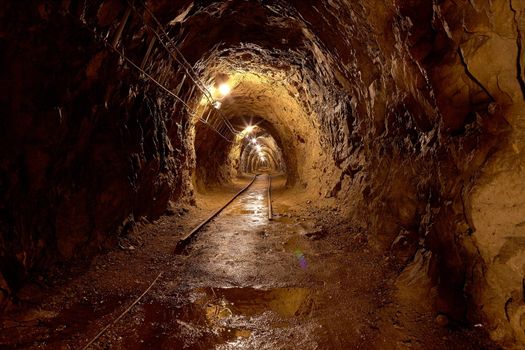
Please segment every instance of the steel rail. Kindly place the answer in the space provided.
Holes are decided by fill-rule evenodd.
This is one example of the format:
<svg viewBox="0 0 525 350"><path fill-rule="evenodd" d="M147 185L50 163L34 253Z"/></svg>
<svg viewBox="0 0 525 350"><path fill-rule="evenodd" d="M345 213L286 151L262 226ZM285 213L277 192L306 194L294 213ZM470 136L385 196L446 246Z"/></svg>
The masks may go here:
<svg viewBox="0 0 525 350"><path fill-rule="evenodd" d="M268 220L270 220L270 222L273 218L272 208L271 189L271 185L272 177L269 173L268 176L268 180L267 197L268 215Z"/></svg>
<svg viewBox="0 0 525 350"><path fill-rule="evenodd" d="M255 175L250 182L250 183L243 188L238 192L226 203L221 207L214 212L206 219L199 224L189 232L186 236L179 240L176 247L175 252L178 253L182 252L189 243L196 238L197 234L200 230L220 213L236 199L240 195L244 192L253 184L257 177L257 175Z"/></svg>
<svg viewBox="0 0 525 350"><path fill-rule="evenodd" d="M198 225L187 235L179 241L176 248L176 252L180 252L188 244L195 238L197 233L208 223L213 219L228 206L239 196L249 188L255 181L258 175L254 175L250 183L239 191L226 203L222 207L218 209L206 219ZM153 281L149 285L143 293L139 296L117 317L110 322L98 333L92 338L88 342L81 350L86 350L92 346L101 336L105 334L107 330L124 317L135 305L139 303L144 296L149 293L149 292L165 271L161 271ZM271 188L271 181L272 177L269 173L267 176L268 182L267 192L268 208L268 219L272 220Z"/></svg>

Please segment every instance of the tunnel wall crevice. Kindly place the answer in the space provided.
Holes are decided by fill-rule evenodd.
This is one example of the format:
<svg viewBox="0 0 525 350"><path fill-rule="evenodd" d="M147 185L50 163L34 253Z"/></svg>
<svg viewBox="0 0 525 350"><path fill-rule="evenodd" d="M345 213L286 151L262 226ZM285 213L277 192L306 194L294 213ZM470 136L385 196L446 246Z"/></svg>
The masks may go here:
<svg viewBox="0 0 525 350"><path fill-rule="evenodd" d="M517 1L361 1L303 1L227 1L173 2L158 0L147 2L167 27L169 34L204 81L211 82L217 74L244 75L221 110L232 118L261 117L273 125L282 143L283 156L292 183L320 200L334 199L353 226L363 228L376 245L397 255L406 271L415 270L414 256L425 258L428 271L414 271L428 275L436 292L435 310L461 322L482 320L493 338L508 347L525 344L523 285L525 253L523 222L525 133L523 87L525 6ZM192 200L192 175L226 182L235 175L225 146L208 130L199 136L199 126L174 101L143 80L113 54L95 42L78 18L85 17L88 25L114 29L126 8L119 0L99 0L84 8L76 1L57 3L48 1L3 3L0 7L1 88L0 119L0 285L3 303L27 278L53 262L100 249L142 216L153 218L161 214L170 201ZM129 21L136 35L125 31L122 40L129 56L140 61L152 37L143 24L152 22L147 15ZM174 90L182 79L174 64L157 48L152 52L150 70ZM187 81L180 86L182 99L196 107L201 97ZM199 151L213 156L199 159Z"/></svg>

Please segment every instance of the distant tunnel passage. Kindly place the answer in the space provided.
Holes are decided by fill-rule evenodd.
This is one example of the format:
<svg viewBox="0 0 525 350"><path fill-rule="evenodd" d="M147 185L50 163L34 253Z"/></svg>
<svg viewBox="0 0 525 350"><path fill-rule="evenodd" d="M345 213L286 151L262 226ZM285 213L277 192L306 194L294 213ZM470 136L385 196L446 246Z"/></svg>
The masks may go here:
<svg viewBox="0 0 525 350"><path fill-rule="evenodd" d="M0 311L18 310L26 299L37 306L31 287L58 284L63 271L120 249L130 254L149 236L127 244L144 224L171 219L172 241L181 233L177 221L209 212L247 176L260 173L282 176L281 207L320 220L342 223L326 230L286 223L293 234L323 248L332 233L344 248L369 246L361 251L395 267L388 291L399 291L417 281L418 303L406 302L426 309L409 311L429 316L416 341L446 349L461 346L448 343L449 335L470 334L486 336L503 348L516 349L525 347L524 271L525 267L525 151L524 2L516 0L439 1L419 0L222 0L115 0L61 1L0 1ZM275 263L298 237L266 247L264 230L250 243L262 245L264 257ZM395 344L405 344L406 338L378 335L389 324L373 324L370 328L350 327L366 345L371 334ZM342 286L355 276L349 271L336 276ZM243 280L247 282L259 266L254 261ZM425 330L436 330L441 336L429 339ZM333 256L311 249L323 261ZM381 304L384 310L403 301ZM395 298L415 296L400 292Z"/></svg>

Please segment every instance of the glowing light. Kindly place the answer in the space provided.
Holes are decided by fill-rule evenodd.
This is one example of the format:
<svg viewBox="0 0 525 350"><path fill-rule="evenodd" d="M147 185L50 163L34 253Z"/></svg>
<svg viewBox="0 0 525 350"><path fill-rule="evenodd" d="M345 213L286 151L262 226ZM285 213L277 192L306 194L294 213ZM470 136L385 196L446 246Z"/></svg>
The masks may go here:
<svg viewBox="0 0 525 350"><path fill-rule="evenodd" d="M254 126L250 125L248 126L244 129L244 133L250 134L248 133L250 133L254 130Z"/></svg>
<svg viewBox="0 0 525 350"><path fill-rule="evenodd" d="M222 105L223 104L219 101L214 101L213 103L213 107L216 109L220 109Z"/></svg>
<svg viewBox="0 0 525 350"><path fill-rule="evenodd" d="M230 94L231 90L231 88L228 83L223 83L216 87L213 85L206 86L207 94L203 95L200 102L201 105L205 105L210 102L210 98L215 100L211 102L213 106L217 109L221 108L219 103L219 107L214 106L218 103L217 99L221 99Z"/></svg>
<svg viewBox="0 0 525 350"><path fill-rule="evenodd" d="M251 141L253 144L257 144L257 140L254 138L252 138Z"/></svg>
<svg viewBox="0 0 525 350"><path fill-rule="evenodd" d="M258 152L261 152L262 149L260 145L256 145L255 147Z"/></svg>
<svg viewBox="0 0 525 350"><path fill-rule="evenodd" d="M230 86L226 83L222 83L218 88L219 93L223 96L221 97L227 96L231 91L231 90Z"/></svg>

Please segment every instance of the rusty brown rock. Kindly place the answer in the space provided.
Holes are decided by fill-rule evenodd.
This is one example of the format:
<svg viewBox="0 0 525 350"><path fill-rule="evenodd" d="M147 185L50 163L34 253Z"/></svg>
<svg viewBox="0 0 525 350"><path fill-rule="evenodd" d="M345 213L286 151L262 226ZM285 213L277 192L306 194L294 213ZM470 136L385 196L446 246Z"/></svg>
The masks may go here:
<svg viewBox="0 0 525 350"><path fill-rule="evenodd" d="M391 250L406 264L422 250L426 251L425 270L437 293L434 307L456 321L467 321L472 313L487 318L494 339L511 348L525 343L523 331L523 278L525 266L524 207L525 122L523 116L525 93L523 47L525 6L519 1L434 2L426 1L270 1L174 2L159 0L148 2L196 73L208 86L227 79L234 85L231 95L221 101L221 113L239 127L246 118L260 123L275 143L268 147L287 171L289 185L309 199L341 207L353 225L367 229L366 241ZM66 0L61 5L18 3L0 4L0 45L3 55L0 113L7 117L0 120L0 273L14 292L33 266L50 264L58 251L61 259L90 254L141 217L155 218L163 213L171 200L192 202L192 190L207 192L211 185L227 182L237 173L244 145L228 142L196 120L211 111L189 81L157 44L144 68L180 95L197 113L193 117L159 89L147 83L123 61L97 43L83 25L98 26L100 35L114 29L126 10L121 1L97 0L84 7ZM153 36L142 20L151 23L150 15L131 16L119 44L140 65ZM211 121L222 127L220 116L214 113ZM248 153L246 163L253 169L254 159Z"/></svg>

